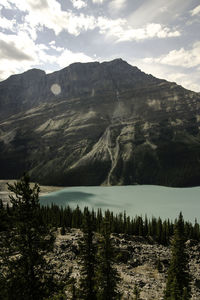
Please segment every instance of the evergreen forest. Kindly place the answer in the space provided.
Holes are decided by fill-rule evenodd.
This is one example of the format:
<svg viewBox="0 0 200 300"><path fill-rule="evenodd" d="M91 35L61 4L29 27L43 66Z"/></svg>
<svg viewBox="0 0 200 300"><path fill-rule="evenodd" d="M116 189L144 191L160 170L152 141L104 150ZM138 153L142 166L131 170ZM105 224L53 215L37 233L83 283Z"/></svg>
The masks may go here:
<svg viewBox="0 0 200 300"><path fill-rule="evenodd" d="M46 206L41 206L39 202L40 187L36 184L31 188L29 176L24 175L21 180L8 187L11 193L10 198L11 205L4 206L2 200L0 203L0 300L14 300L73 299L104 300L121 299L122 295L118 289L121 279L115 267L116 259L116 251L113 247L111 233L120 233L149 238L157 243L171 247L171 258L168 273L165 292L163 296L165 300L184 300L191 299L190 276L188 269L188 258L185 248L185 242L189 239L200 241L200 227L198 223L185 222L181 213L175 222L154 217L150 218L140 216L130 217L124 212L116 215L111 211L107 210L103 212L101 209L89 211L87 207L82 211L78 206L74 209L67 207L60 207L56 205ZM80 279L78 283L69 271L65 276L65 280L61 281L55 278L53 270L49 269L46 257L53 247L56 238L55 233L58 228L63 236L69 228L81 229L83 236L79 244L79 255L82 261ZM139 290L133 286L135 299L140 299ZM70 293L65 291L70 287Z"/></svg>

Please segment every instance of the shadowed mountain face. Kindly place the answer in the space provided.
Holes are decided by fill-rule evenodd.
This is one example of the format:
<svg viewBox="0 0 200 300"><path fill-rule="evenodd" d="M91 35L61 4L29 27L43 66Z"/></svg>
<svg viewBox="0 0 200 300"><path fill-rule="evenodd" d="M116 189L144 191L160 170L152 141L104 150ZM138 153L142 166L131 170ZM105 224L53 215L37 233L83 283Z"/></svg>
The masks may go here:
<svg viewBox="0 0 200 300"><path fill-rule="evenodd" d="M175 84L155 78L142 72L137 68L131 66L121 59L109 62L99 63L73 64L63 70L46 75L42 70L33 69L19 75L15 75L0 83L0 178L16 178L22 175L23 171L29 171L33 180L37 180L40 184L59 185L83 185L150 184L159 184L173 186L185 186L200 185L200 95Z"/></svg>

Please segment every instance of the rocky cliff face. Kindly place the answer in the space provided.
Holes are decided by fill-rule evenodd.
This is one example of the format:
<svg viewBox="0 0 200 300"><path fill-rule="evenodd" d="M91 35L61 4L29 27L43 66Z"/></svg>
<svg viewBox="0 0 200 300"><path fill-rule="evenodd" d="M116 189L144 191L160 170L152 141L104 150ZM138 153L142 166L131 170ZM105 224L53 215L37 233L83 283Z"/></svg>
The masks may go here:
<svg viewBox="0 0 200 300"><path fill-rule="evenodd" d="M32 179L44 184L71 185L79 185L152 184L159 184L173 186L185 186L200 185L200 95L175 84L155 78L142 72L137 68L131 66L121 59L109 62L99 63L73 64L63 70L46 75L43 71L34 69L19 75L15 75L0 83L0 178L15 178L20 176L25 170L30 172Z"/></svg>

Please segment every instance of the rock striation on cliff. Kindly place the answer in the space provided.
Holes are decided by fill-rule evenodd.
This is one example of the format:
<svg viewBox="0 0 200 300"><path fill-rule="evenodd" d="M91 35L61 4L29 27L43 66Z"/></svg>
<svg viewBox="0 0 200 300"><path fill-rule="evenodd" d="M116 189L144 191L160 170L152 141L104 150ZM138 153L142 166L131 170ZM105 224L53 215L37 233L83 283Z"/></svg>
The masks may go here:
<svg viewBox="0 0 200 300"><path fill-rule="evenodd" d="M32 178L42 184L55 185L107 185L130 184L158 184L172 186L187 186L200 185L200 94L185 89L177 84L158 79L142 72L121 59L117 59L109 62L75 63L59 71L49 74L37 69L30 70L22 74L12 76L0 83L0 179L18 178L25 171L29 171Z"/></svg>

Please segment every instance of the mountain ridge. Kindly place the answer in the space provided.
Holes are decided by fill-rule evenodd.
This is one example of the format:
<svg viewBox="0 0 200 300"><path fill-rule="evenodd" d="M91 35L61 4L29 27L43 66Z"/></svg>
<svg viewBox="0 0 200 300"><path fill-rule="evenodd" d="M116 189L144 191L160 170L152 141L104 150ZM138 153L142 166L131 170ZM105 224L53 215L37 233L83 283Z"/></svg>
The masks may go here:
<svg viewBox="0 0 200 300"><path fill-rule="evenodd" d="M13 75L0 84L0 150L1 156L0 163L3 167L0 172L0 178L12 178L19 177L23 171L27 170L33 178L44 184L69 185L105 185L128 184L159 184L173 186L186 186L199 185L200 165L200 95L162 79L158 79L141 71L137 67L133 67L121 59L116 59L110 62L75 63L61 70L48 74L41 70L33 69L18 75Z"/></svg>

